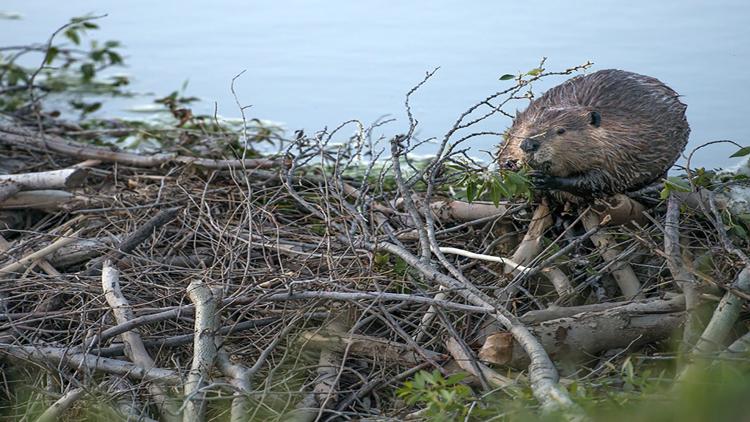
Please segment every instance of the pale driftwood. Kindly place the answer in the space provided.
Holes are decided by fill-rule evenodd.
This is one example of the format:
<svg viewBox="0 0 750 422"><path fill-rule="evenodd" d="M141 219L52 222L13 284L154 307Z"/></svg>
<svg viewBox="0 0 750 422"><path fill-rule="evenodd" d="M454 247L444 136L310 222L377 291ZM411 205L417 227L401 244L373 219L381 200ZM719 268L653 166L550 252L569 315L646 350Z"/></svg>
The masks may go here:
<svg viewBox="0 0 750 422"><path fill-rule="evenodd" d="M18 184L21 190L32 190L61 189L79 187L84 180L87 174L86 170L79 168L71 168L67 169L39 172L4 175L0 175L0 186L4 182L9 182Z"/></svg>
<svg viewBox="0 0 750 422"><path fill-rule="evenodd" d="M49 407L36 419L36 422L55 422L60 420L65 411L71 407L85 394L85 390L82 388L72 388Z"/></svg>
<svg viewBox="0 0 750 422"><path fill-rule="evenodd" d="M9 197L0 203L0 209L14 210L17 209L37 209L45 211L64 210L69 210L86 203L87 199L69 192L60 190L36 190L34 191L21 191Z"/></svg>
<svg viewBox="0 0 750 422"><path fill-rule="evenodd" d="M606 350L638 346L668 339L674 331L683 322L684 312L645 312L642 306L626 306L595 312L588 312L570 317L551 320L528 327L529 331L540 340L545 350L555 360L579 361L589 359ZM485 359L496 357L491 363L520 368L529 364L529 358L520 344L516 341L507 341L505 347L500 350L485 351L481 356ZM495 335L511 335L500 333Z"/></svg>
<svg viewBox="0 0 750 422"><path fill-rule="evenodd" d="M497 206L493 204L476 202L471 203L454 200L447 200L445 201L435 201L431 202L429 207L436 219L444 223L449 222L467 222L486 218L502 216L508 213L509 209L504 203Z"/></svg>
<svg viewBox="0 0 750 422"><path fill-rule="evenodd" d="M123 324L134 319L132 308L122 293L119 284L119 271L112 265L111 261L105 261L102 273L102 288L106 299L118 324ZM127 346L125 350L126 356L136 365L146 370L155 367L155 362L146 350L141 337L136 328L123 333L119 336ZM165 390L159 385L155 383L149 383L148 389L156 404L163 420L170 421L179 421L179 413Z"/></svg>
<svg viewBox="0 0 750 422"><path fill-rule="evenodd" d="M689 269L681 254L679 227L680 206L681 202L677 196L670 194L667 205L664 227L664 250L666 257L666 262L673 279L682 291L685 297L687 315L683 329L682 350L690 350L696 343L700 334L700 323L697 319L695 311L699 304L698 285L697 280Z"/></svg>
<svg viewBox="0 0 750 422"><path fill-rule="evenodd" d="M679 312L685 310L685 304L684 297L680 295L670 299L648 299L641 301L626 301L594 304L566 307L553 306L546 309L530 311L524 314L519 319L526 324L538 324L542 322L560 318L572 317L576 315L592 312L600 312L616 308L630 312L659 313L666 313Z"/></svg>
<svg viewBox="0 0 750 422"><path fill-rule="evenodd" d="M504 263L505 265L504 269L505 273L513 273L517 272L526 273L530 273L534 269L525 266L535 259L541 252L542 241L544 233L553 223L550 208L544 199L537 207L534 212L527 231L508 263ZM559 269L552 266L548 266L535 271L536 272L541 272L552 284L559 296L569 295L573 290L569 278ZM507 298L515 294L516 290L515 286L508 286L502 296L503 298Z"/></svg>
<svg viewBox="0 0 750 422"><path fill-rule="evenodd" d="M75 233L69 236L62 237L49 245L24 257L1 268L0 269L0 274L8 274L13 273L25 268L34 262L49 255L62 247L76 241Z"/></svg>
<svg viewBox="0 0 750 422"><path fill-rule="evenodd" d="M159 368L151 368L146 370L131 363L84 353L69 353L67 349L52 347L24 346L6 344L0 344L0 352L22 360L29 360L44 364L64 365L74 368L84 367L90 370L94 370L121 376L126 376L133 379L158 382L167 385L180 385L182 381L180 375L175 371Z"/></svg>
<svg viewBox="0 0 750 422"><path fill-rule="evenodd" d="M201 389L206 384L215 361L217 352L214 335L218 328L219 318L216 311L221 301L219 289L212 289L201 280L194 280L189 285L187 289L188 296L195 307L195 334L193 346L193 357L191 367L184 388L184 402L183 421L188 422L199 422L205 420L205 392Z"/></svg>
<svg viewBox="0 0 750 422"><path fill-rule="evenodd" d="M415 366L425 361L422 355L426 355L429 359L438 360L445 358L443 354L423 349L417 352L409 345L376 337L354 334L339 335L329 332L304 332L300 336L305 345L316 348L342 351L346 350L350 355L363 356L376 359L385 359L392 362L397 362L406 366Z"/></svg>
<svg viewBox="0 0 750 422"><path fill-rule="evenodd" d="M601 232L596 232L590 236L593 243L594 243L603 259L611 265L610 273L617 283L623 295L626 299L638 299L643 298L643 294L641 290L641 284L630 265L626 262L617 260L621 252L616 246L616 242L609 234ZM601 220L595 212L589 211L582 216L582 221L584 228L588 231L598 228L601 224Z"/></svg>
<svg viewBox="0 0 750 422"><path fill-rule="evenodd" d="M541 251L541 246L544 232L553 224L550 209L546 201L542 201L537 207L534 212L527 231L524 237L512 256L510 260L518 265L524 265L529 263L538 256ZM515 270L512 266L506 264L505 272L510 273Z"/></svg>
<svg viewBox="0 0 750 422"><path fill-rule="evenodd" d="M716 308L710 321L701 335L694 347L694 354L708 354L724 349L728 340L732 329L739 317L744 300L738 297L731 292L726 292L722 299ZM743 291L750 290L750 267L746 267L738 274L733 286Z"/></svg>
<svg viewBox="0 0 750 422"><path fill-rule="evenodd" d="M458 365L465 371L478 378L484 378L492 387L505 389L513 387L517 384L514 380L502 375L485 365L468 355L456 340L451 337L446 341L446 348ZM474 365L470 362L474 360ZM477 370L482 372L477 372Z"/></svg>

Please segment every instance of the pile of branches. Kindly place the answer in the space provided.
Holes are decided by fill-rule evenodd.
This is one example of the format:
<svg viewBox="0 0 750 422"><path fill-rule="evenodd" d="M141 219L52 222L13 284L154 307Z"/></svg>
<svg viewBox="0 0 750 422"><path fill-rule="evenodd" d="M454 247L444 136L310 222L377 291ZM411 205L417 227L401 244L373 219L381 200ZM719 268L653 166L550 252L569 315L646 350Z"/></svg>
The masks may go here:
<svg viewBox="0 0 750 422"><path fill-rule="evenodd" d="M424 370L449 378L454 373L469 373L464 382L477 395L495 391L508 398L521 398L529 387L542 412L560 412L572 419L586 418L563 385L610 371L610 362L634 352L674 354L670 346L676 332L686 364L673 374L684 378L703 356L742 356L750 346L750 338L738 324L750 282L750 261L727 230L721 215L726 205L710 190L672 191L665 202L657 198L662 186L581 205L559 204L538 193L534 201L466 202L450 198L450 188L466 178L468 155L457 147L469 137L494 134L479 131L456 139L459 132L500 111L507 101L520 98L527 83L520 75L515 86L489 97L467 111L441 140L435 158L419 164L408 155L419 144L409 106L410 132L390 139L372 139L373 131L354 121L309 136L299 131L278 158L195 157L178 151L146 156L88 144L80 132L46 119L6 119L0 126L0 355L4 364L3 413L15 418L78 419L92 412L139 420L298 420L424 417L429 403L395 391ZM475 406L468 406L445 416L470 418ZM473 121L470 116L483 107L490 111ZM699 307L711 309L701 320ZM550 75L540 70L531 79Z"/></svg>

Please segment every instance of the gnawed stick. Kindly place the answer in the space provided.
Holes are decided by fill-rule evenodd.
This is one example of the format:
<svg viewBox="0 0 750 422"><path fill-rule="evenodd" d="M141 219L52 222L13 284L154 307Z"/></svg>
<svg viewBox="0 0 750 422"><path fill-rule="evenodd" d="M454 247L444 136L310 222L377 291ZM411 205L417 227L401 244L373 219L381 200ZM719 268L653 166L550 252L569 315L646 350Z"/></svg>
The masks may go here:
<svg viewBox="0 0 750 422"><path fill-rule="evenodd" d="M85 389L78 387L80 388L72 388L49 407L36 419L36 422L55 422L61 419L64 412L71 407L85 394Z"/></svg>
<svg viewBox="0 0 750 422"><path fill-rule="evenodd" d="M77 187L81 185L87 175L87 171L82 168L69 168L67 169L55 170L40 172L0 175L0 186L4 182L9 182L17 184L21 190L63 189Z"/></svg>
<svg viewBox="0 0 750 422"><path fill-rule="evenodd" d="M537 257L541 252L542 241L544 233L553 223L549 206L544 199L537 207L534 212L527 231L508 263L505 264L505 273L521 272L526 273L531 271L530 267L524 267ZM552 283L559 296L564 296L570 294L572 287L568 278L560 269L553 267L549 267L541 269L542 274ZM501 298L506 299L513 296L517 289L515 286L508 286L502 294Z"/></svg>
<svg viewBox="0 0 750 422"><path fill-rule="evenodd" d="M744 300L731 292L726 292L716 308L709 323L694 346L693 353L699 355L712 353L720 350L724 348L730 335L732 329L739 317ZM746 291L750 290L750 267L745 267L737 276L732 286L742 291Z"/></svg>
<svg viewBox="0 0 750 422"><path fill-rule="evenodd" d="M684 312L674 310L677 301L666 301L645 304L635 303L602 311L581 313L573 316L555 319L528 326L529 331L540 341L546 352L555 360L569 360L574 361L588 359L603 351L631 346L636 347L640 345L668 339L677 327L682 323ZM520 368L529 364L529 358L517 341L511 340L509 332L495 332L492 336L506 337L506 342L501 339L488 340L479 355L484 360L497 364Z"/></svg>
<svg viewBox="0 0 750 422"><path fill-rule="evenodd" d="M195 307L195 335L193 345L193 357L191 367L184 388L184 404L183 421L188 422L202 422L205 418L206 394L202 389L209 378L217 353L214 335L217 330L219 319L217 313L217 306L221 301L220 290L211 288L201 280L194 280L189 285L187 289L188 296Z"/></svg>
<svg viewBox="0 0 750 422"><path fill-rule="evenodd" d="M672 312L679 312L685 310L685 305L684 296L680 295L670 299L648 299L641 301L628 301L601 303L568 307L552 306L546 309L529 311L521 316L520 320L527 324L538 324L546 321L578 315L593 312L600 312L616 308L633 312L642 312L646 313L661 312L669 313Z"/></svg>
<svg viewBox="0 0 750 422"><path fill-rule="evenodd" d="M39 250L27 255L24 257L1 268L0 269L0 275L13 273L23 269L34 262L51 254L61 248L75 241L77 232L70 235L61 237L54 242Z"/></svg>
<svg viewBox="0 0 750 422"><path fill-rule="evenodd" d="M106 299L118 324L123 324L134 318L132 308L120 290L119 279L119 271L113 266L111 261L105 261L102 273L102 287ZM155 367L155 362L146 350L140 335L135 328L119 335L127 346L125 350L126 356L136 365L146 370ZM179 413L173 402L166 391L159 384L149 383L148 389L154 400L163 420L170 421L179 421Z"/></svg>
<svg viewBox="0 0 750 422"><path fill-rule="evenodd" d="M613 263L610 272L618 285L623 295L626 299L638 299L643 298L643 294L641 290L641 284L630 265L626 262L616 260L621 251L616 246L616 241L608 234L599 231L592 234L591 239L597 248L603 259L608 263ZM589 210L582 218L583 227L588 231L598 228L601 224L601 219L593 210Z"/></svg>
<svg viewBox="0 0 750 422"><path fill-rule="evenodd" d="M44 364L64 365L75 368L82 367L115 375L126 376L130 378L156 382L167 385L179 385L183 382L177 371L159 368L151 368L147 370L131 363L84 353L70 353L68 349L53 347L25 346L6 344L0 344L0 352L22 360L29 360Z"/></svg>
<svg viewBox="0 0 750 422"><path fill-rule="evenodd" d="M534 212L527 231L519 245L510 259L511 262L517 265L523 265L527 264L537 257L541 251L542 240L544 232L552 225L551 211L545 199L537 207ZM510 273L516 271L512 265L506 265L505 272Z"/></svg>
<svg viewBox="0 0 750 422"><path fill-rule="evenodd" d="M681 254L679 227L679 221L681 201L674 194L670 194L667 205L664 227L664 250L666 257L666 262L674 281L680 288L685 296L686 308L686 319L683 330L682 351L690 350L696 343L700 334L700 324L695 313L699 303L697 280L689 270Z"/></svg>

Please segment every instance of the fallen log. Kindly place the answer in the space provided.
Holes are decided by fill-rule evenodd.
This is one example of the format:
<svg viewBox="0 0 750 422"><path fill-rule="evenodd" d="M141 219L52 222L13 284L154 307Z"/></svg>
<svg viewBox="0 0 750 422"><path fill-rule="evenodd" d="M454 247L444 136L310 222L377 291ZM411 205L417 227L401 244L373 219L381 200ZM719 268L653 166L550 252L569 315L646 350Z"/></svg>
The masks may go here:
<svg viewBox="0 0 750 422"><path fill-rule="evenodd" d="M684 302L681 297L671 300L663 300L644 302L636 302L601 311L579 313L573 316L549 320L532 325L528 325L528 329L539 339L546 352L556 361L584 361L604 351L613 349L635 347L668 339L684 321L684 311L675 309L684 308ZM521 368L529 364L528 356L517 342L513 340L510 333L497 331L489 334L479 354L481 359L495 364Z"/></svg>

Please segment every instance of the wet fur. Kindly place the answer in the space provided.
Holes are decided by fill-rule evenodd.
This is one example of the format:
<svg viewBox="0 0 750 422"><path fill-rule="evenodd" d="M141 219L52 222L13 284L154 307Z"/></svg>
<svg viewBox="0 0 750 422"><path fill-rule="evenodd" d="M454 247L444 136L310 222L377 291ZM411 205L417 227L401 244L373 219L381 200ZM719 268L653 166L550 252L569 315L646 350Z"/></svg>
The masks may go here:
<svg viewBox="0 0 750 422"><path fill-rule="evenodd" d="M501 165L511 163L526 163L536 171L532 173L533 181L539 188L564 191L580 196L600 196L634 190L662 177L678 158L686 144L690 130L685 115L686 105L681 102L677 93L655 78L619 70L602 70L589 75L575 77L552 89L531 103L527 109L516 116L505 143L501 145L498 159ZM539 149L529 155L520 149L520 145L528 137L539 141ZM599 113L600 122L593 121L591 112ZM565 133L557 134L562 127Z"/></svg>

